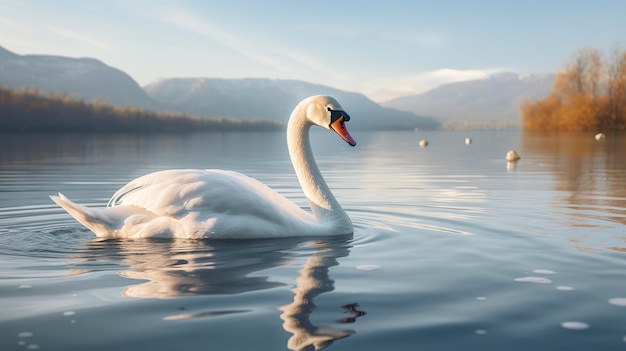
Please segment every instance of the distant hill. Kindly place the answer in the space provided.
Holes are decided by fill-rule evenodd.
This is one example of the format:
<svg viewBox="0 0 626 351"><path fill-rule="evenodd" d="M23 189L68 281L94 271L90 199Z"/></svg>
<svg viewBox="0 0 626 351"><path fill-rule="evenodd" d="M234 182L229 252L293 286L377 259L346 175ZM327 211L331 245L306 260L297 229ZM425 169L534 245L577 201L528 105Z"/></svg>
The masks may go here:
<svg viewBox="0 0 626 351"><path fill-rule="evenodd" d="M134 106L149 110L179 112L204 117L231 117L247 119L264 119L275 120L285 123L297 102L310 95L325 94L335 96L349 112L356 117L351 124L353 129L406 129L411 128L436 129L441 124L433 118L417 116L413 113L380 106L361 94L342 91L329 87L299 81L262 79L226 79L210 78L167 79L149 85L142 89L129 75L98 60L89 58L72 58L48 55L18 55L0 47L0 86L14 89L35 88L42 92L66 93L69 97L77 97L89 102L94 100L105 101L117 106Z"/></svg>
<svg viewBox="0 0 626 351"><path fill-rule="evenodd" d="M99 60L88 58L71 58L59 56L41 55L18 55L0 47L0 85L11 89L35 88L42 92L66 93L70 96L80 98L87 101L97 100L106 101L119 106L131 105L142 108L157 110L163 108L158 103L151 99L141 87L127 74L118 69L108 66Z"/></svg>
<svg viewBox="0 0 626 351"><path fill-rule="evenodd" d="M497 122L518 124L520 119L519 105L525 97L536 99L544 96L550 91L557 75L549 74L541 75L506 73L499 73L483 79L446 84L421 94L393 99L382 104L384 106L412 112L417 114L435 117L448 125L463 121L476 124L489 125Z"/></svg>
<svg viewBox="0 0 626 351"><path fill-rule="evenodd" d="M330 95L336 98L353 118L350 124L350 129L412 129L418 127L422 129L436 129L441 124L432 118L419 116L413 113L380 106L363 95L358 93L348 92L325 86L294 80L282 80L258 78L242 79L194 78L176 78L162 80L144 87L145 91L155 100L172 110L205 117L227 116L245 119L257 118L272 119L286 123L292 110L299 101L311 95Z"/></svg>
<svg viewBox="0 0 626 351"><path fill-rule="evenodd" d="M7 88L0 87L0 133L11 132L88 132L92 133L115 132L147 133L212 131L277 130L281 128L281 124L275 121L253 120L244 120L229 118L203 118L177 113L161 113L144 110L132 106L126 107L114 106L106 102L86 102L78 98L72 98L65 95L50 93L46 94L27 90L18 91Z"/></svg>

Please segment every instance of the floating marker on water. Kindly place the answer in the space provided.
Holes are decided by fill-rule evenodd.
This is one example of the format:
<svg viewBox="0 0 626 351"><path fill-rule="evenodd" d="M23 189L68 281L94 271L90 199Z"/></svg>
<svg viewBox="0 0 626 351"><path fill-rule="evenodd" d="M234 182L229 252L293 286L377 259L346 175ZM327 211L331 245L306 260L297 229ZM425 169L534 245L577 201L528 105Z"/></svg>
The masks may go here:
<svg viewBox="0 0 626 351"><path fill-rule="evenodd" d="M598 141L601 141L605 140L605 134L603 133L599 133L595 135L595 139Z"/></svg>
<svg viewBox="0 0 626 351"><path fill-rule="evenodd" d="M521 158L517 152L518 151L513 150L510 150L506 155L505 159L510 162L514 162L520 159Z"/></svg>
<svg viewBox="0 0 626 351"><path fill-rule="evenodd" d="M465 139L465 144L469 145L470 144L472 143L472 139L468 137L468 138Z"/></svg>
<svg viewBox="0 0 626 351"><path fill-rule="evenodd" d="M421 139L419 143L420 147L424 148L424 147L428 146L429 143L428 142L426 139Z"/></svg>

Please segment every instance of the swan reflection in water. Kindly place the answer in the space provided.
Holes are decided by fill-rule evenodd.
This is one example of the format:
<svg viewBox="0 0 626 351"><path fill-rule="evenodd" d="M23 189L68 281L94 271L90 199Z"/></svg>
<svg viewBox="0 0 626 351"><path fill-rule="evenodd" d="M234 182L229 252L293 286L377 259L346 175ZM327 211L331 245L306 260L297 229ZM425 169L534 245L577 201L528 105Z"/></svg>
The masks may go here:
<svg viewBox="0 0 626 351"><path fill-rule="evenodd" d="M284 330L292 334L287 343L290 350L320 350L329 346L333 341L353 335L355 331L312 325L310 316L315 308L313 300L317 295L334 290L334 281L329 278L329 268L338 265L337 258L348 256L351 236L313 240L308 240L301 238L250 240L200 241L175 240L155 241L95 240L89 243L81 258L76 258L73 273L78 274L90 271L94 261L113 261L117 270L120 265L128 267L119 275L127 278L146 281L124 287L123 296L134 298L173 298L190 296L220 294L226 295L273 288L292 284L273 280L268 276L253 274L276 267L293 265L300 262L300 258L306 258L304 265L299 271L292 302L279 307ZM353 301L345 301L350 304L336 307L348 317L336 321L348 324L364 314ZM186 313L164 317L168 320L213 316L226 313L247 312L233 311ZM101 264L97 267L111 267Z"/></svg>
<svg viewBox="0 0 626 351"><path fill-rule="evenodd" d="M335 340L347 337L353 334L354 330L343 330L327 327L319 327L312 324L309 318L314 309L313 298L319 294L334 290L334 281L329 278L328 272L330 267L338 265L336 252L332 250L325 250L322 245L320 250L316 251L314 256L308 258L297 279L297 287L293 289L294 295L293 302L279 308L283 312L280 317L284 322L282 327L293 335L288 341L287 347L292 350L320 350L326 348ZM357 310L359 304L354 303L342 306L352 316L338 321L345 323L353 322L356 317L364 315L365 312Z"/></svg>

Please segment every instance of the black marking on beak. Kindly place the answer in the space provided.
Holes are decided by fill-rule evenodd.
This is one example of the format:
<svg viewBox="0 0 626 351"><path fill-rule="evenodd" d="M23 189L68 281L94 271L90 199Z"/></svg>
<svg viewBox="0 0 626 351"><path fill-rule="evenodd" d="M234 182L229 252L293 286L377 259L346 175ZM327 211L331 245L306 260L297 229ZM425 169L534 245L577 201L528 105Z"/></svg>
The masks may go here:
<svg viewBox="0 0 626 351"><path fill-rule="evenodd" d="M329 126L330 125L331 125L336 121L342 117L343 117L344 121L346 122L350 120L350 116L344 111L340 110L332 110L329 106L328 108L329 113L330 111L331 117Z"/></svg>
<svg viewBox="0 0 626 351"><path fill-rule="evenodd" d="M348 131L346 127L345 122L350 119L349 115L345 111L335 110L331 110L329 107L328 110L331 114L331 122L329 128L335 131L344 141L348 142L349 145L354 146L356 145L356 141L352 137Z"/></svg>

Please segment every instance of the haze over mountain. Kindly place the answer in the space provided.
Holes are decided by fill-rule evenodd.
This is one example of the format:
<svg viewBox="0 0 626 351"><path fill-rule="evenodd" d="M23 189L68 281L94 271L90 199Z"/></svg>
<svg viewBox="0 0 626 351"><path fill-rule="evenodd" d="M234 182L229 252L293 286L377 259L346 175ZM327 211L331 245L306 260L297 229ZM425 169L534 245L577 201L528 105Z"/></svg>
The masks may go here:
<svg viewBox="0 0 626 351"><path fill-rule="evenodd" d="M115 105L123 106L131 105L143 108L158 110L161 106L147 95L145 91L127 74L120 70L109 66L98 60L90 58L74 58L45 55L18 55L0 47L0 85L11 89L36 88L43 92L51 92L66 93L71 96L80 98L86 101L98 100L107 101Z"/></svg>
<svg viewBox="0 0 626 351"><path fill-rule="evenodd" d="M361 94L339 90L331 87L293 80L284 80L257 78L239 79L198 78L176 78L163 80L143 87L151 97L174 110L190 114L210 117L229 116L246 119L259 118L275 119L286 123L293 108L300 100L312 95L330 95L336 98L349 113L355 117L350 123L351 129L412 129L416 127L427 129L435 129L439 127L439 122L429 117L421 117L409 112L382 107Z"/></svg>
<svg viewBox="0 0 626 351"><path fill-rule="evenodd" d="M556 77L554 74L537 75L529 74L520 75L515 73L499 73L491 75L487 78L446 84L421 94L393 99L382 104L384 106L395 108L434 117L444 122L458 121L481 122L505 122L518 123L520 118L519 105L526 96L532 100L545 96L551 89Z"/></svg>
<svg viewBox="0 0 626 351"><path fill-rule="evenodd" d="M353 129L411 129L417 127L425 129L436 129L441 124L433 118L417 116L413 113L380 106L361 94L343 91L330 87L292 80L199 78L167 79L151 84L142 89L129 75L98 60L89 58L73 58L45 55L18 55L0 47L0 85L12 89L35 88L43 92L66 93L70 96L77 97L89 102L93 100L107 101L115 105L124 106L130 105L154 111L182 112L203 117L231 117L248 119L259 118L278 121L286 123L293 108L301 99L311 95L323 94L333 96L339 100L349 113L356 117L351 123Z"/></svg>

